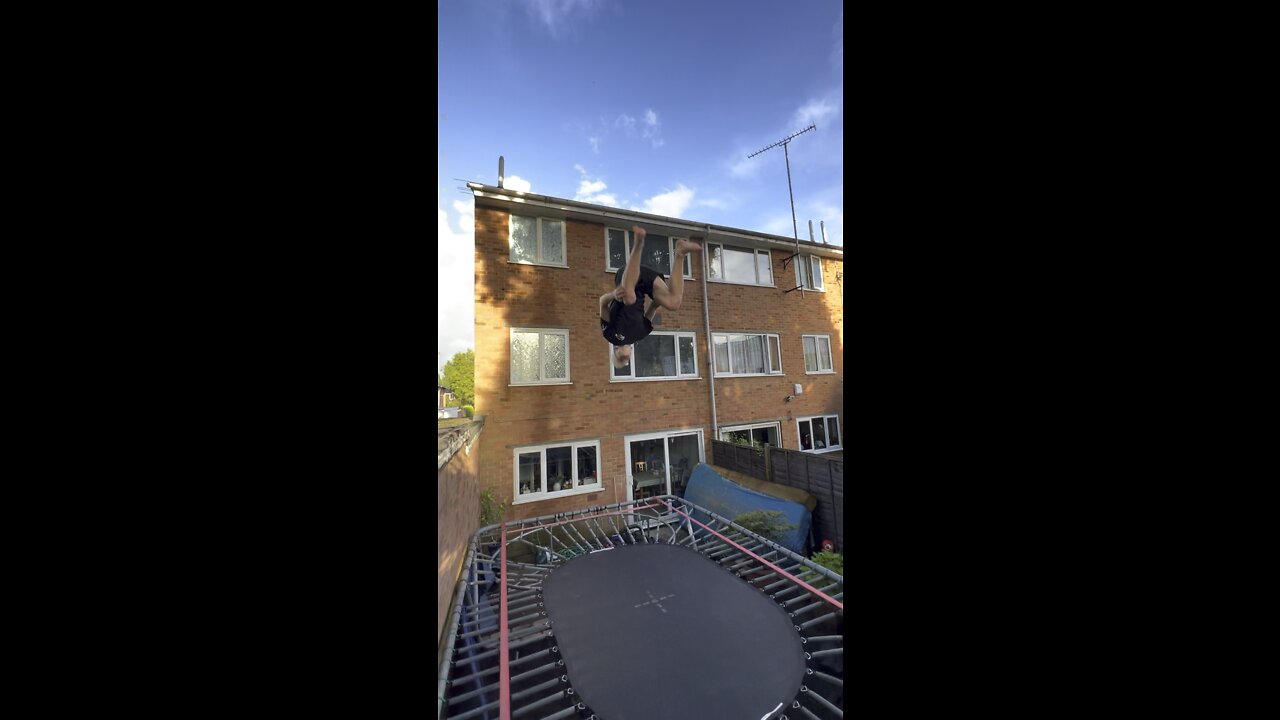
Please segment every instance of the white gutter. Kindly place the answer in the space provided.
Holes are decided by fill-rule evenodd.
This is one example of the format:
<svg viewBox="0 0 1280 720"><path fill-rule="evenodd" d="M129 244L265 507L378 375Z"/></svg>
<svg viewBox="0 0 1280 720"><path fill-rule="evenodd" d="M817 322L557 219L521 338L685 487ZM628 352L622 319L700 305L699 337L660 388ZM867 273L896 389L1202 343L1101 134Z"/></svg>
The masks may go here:
<svg viewBox="0 0 1280 720"><path fill-rule="evenodd" d="M792 251L799 238L788 238L731 227L702 223L635 211L631 211L572 200L487 186L469 181L467 186L476 198L557 210L567 214L573 213L602 220L615 220L627 225L638 222L644 222L665 226L675 231L688 233L707 232L707 240L718 242L728 239L736 239ZM823 257L843 260L843 248L810 243L801 243L806 252ZM718 236L714 240L709 236L713 232Z"/></svg>

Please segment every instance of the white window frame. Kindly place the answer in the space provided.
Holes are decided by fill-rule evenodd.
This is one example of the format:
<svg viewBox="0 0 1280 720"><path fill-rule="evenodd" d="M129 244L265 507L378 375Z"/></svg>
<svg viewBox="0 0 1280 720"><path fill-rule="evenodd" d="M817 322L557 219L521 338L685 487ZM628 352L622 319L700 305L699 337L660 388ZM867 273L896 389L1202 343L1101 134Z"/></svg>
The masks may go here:
<svg viewBox="0 0 1280 720"><path fill-rule="evenodd" d="M714 377L718 378L725 377L755 377L783 375L781 346L779 333L747 332L712 332L712 355L710 364ZM732 353L730 353L730 372L720 372L716 367L715 349L717 337L725 337L727 345L729 337L738 335L749 336L764 336L764 355L769 371L764 373L732 373ZM772 368L773 363L769 345L770 337L777 344L779 352L778 357L778 366L776 370Z"/></svg>
<svg viewBox="0 0 1280 720"><path fill-rule="evenodd" d="M741 425L723 426L719 428L720 436L721 441L730 442L725 438L726 433L734 431L746 431L763 428L772 428L776 431L779 444L779 448L783 447L783 435L781 431L781 423L777 421L770 422L754 423Z"/></svg>
<svg viewBox="0 0 1280 720"><path fill-rule="evenodd" d="M798 255L792 263L795 270L797 286L816 292L825 292L825 285L822 273L823 271L821 259L818 255ZM802 262L806 264L809 272L802 274L801 267Z"/></svg>
<svg viewBox="0 0 1280 720"><path fill-rule="evenodd" d="M821 369L809 370L807 363L805 366L805 374L809 375L826 374L835 374L833 345L829 334L805 334L801 336L802 344L802 360L804 353L804 340L807 338L815 338L815 358L819 357L820 344L817 339L820 338L826 339L828 352L827 357L830 368L825 370Z"/></svg>
<svg viewBox="0 0 1280 720"><path fill-rule="evenodd" d="M519 447L513 449L513 505L522 504L556 498L602 491L601 475L602 461L599 438L585 441L552 443ZM549 481L547 474L547 449L570 447L572 475L574 487L569 490L553 491L547 489ZM542 491L520 495L520 469L519 458L521 454L528 454L536 451L540 452L540 473L544 487ZM595 483L588 485L579 485L578 450L585 447L595 448L596 454Z"/></svg>
<svg viewBox="0 0 1280 720"><path fill-rule="evenodd" d="M571 376L569 330L560 328L522 327L510 327L508 347L509 381L512 386L554 385L561 384L571 384ZM517 332L524 333L539 333L539 360L538 364L539 381L519 382L514 378L514 364L511 360L514 336ZM548 379L544 377L545 366L543 354L543 338L547 335L559 335L565 338L565 375L563 379L558 378Z"/></svg>
<svg viewBox="0 0 1280 720"><path fill-rule="evenodd" d="M752 251L757 257L752 266L756 273L756 283L747 283L724 279L723 258L723 249L726 243L706 243L703 250L704 262L708 267L707 274L708 282L754 286L759 287L776 287L773 277L775 273L772 263L771 252L767 249L754 248L745 246L727 245L729 248L740 251ZM758 258L761 254L767 257L770 270L770 280L768 284L760 283ZM718 270L719 278L712 278L710 272L710 265L713 254L712 247L720 247L722 251L720 265Z"/></svg>
<svg viewBox="0 0 1280 720"><path fill-rule="evenodd" d="M507 261L511 264L520 264L568 268L568 250L567 225L564 220L509 213L508 240L509 252ZM536 235L537 249L535 261L513 260L511 254L513 250L513 241L514 235L513 228L514 220L518 217L537 221ZM557 223L561 225L561 234L563 249L564 263L546 262L543 258L544 249L543 243L543 223Z"/></svg>
<svg viewBox="0 0 1280 720"><path fill-rule="evenodd" d="M677 372L676 376L650 377L634 377L635 365L633 361L627 364L631 375L617 375L618 370L613 364L613 346L609 345L607 360L611 382L638 382L661 381L692 380L700 379L697 360L698 348L696 333L692 332L668 331L653 331L646 338L642 338L640 342L655 335L675 337L676 364ZM691 338L694 360L693 364L694 370L692 374L680 372L680 337ZM631 359L635 360L637 350L633 345Z"/></svg>
<svg viewBox="0 0 1280 720"><path fill-rule="evenodd" d="M797 449L802 452L814 454L822 454L842 450L844 436L843 429L840 424L838 415L831 414L802 417L796 418L797 440ZM824 437L829 438L829 428L831 424L835 425L842 444L834 446L829 445L821 449L816 448L807 450L803 448L800 432L800 423L805 422L811 422L811 428L810 437L813 438L812 425L813 420L824 420Z"/></svg>
<svg viewBox="0 0 1280 720"><path fill-rule="evenodd" d="M662 489L670 493L670 439L677 436L696 435L697 441L699 464L706 462L705 436L703 428L698 427L628 435L623 435L625 465L624 466L624 482L626 486L626 501L634 501L634 476L635 460L632 456L632 443L645 440L662 439L664 450L664 464L667 468L667 482ZM625 515L627 524L643 527L650 527L660 523L667 518L679 517L663 506L658 520L650 520L648 516L637 514Z"/></svg>
<svg viewBox="0 0 1280 720"><path fill-rule="evenodd" d="M610 264L611 258L609 250L609 230L624 232L624 257L630 256L633 245L633 235L632 231L616 227L605 227L604 232L605 273L616 273L619 268ZM685 255L684 264L686 270L682 276L686 279L693 280L691 255ZM677 241L688 238L669 236L669 256L674 258L674 248Z"/></svg>

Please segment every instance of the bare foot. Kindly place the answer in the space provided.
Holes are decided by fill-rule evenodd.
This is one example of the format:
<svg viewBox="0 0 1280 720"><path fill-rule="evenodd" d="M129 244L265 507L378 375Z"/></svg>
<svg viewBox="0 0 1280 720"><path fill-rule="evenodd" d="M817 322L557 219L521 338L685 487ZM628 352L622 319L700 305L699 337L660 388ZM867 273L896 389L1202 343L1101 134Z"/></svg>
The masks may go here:
<svg viewBox="0 0 1280 720"><path fill-rule="evenodd" d="M686 254L702 251L702 246L698 243L687 240L679 240L676 244L675 249L677 254Z"/></svg>
<svg viewBox="0 0 1280 720"><path fill-rule="evenodd" d="M638 240L642 240L647 234L645 230L638 225L634 225L632 228L633 236Z"/></svg>

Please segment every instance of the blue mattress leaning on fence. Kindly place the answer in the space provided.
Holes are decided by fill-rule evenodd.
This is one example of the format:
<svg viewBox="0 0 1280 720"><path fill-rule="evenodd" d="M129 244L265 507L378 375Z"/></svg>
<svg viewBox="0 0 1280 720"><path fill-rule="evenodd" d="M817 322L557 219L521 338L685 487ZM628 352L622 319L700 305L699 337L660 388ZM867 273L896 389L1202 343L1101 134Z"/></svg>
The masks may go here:
<svg viewBox="0 0 1280 720"><path fill-rule="evenodd" d="M811 523L811 513L804 505L794 502L769 496L737 484L719 474L703 462L694 469L684 495L685 499L731 520L744 513L757 510L782 512L786 523L796 525L796 529L782 534L776 543L798 553L804 554L804 547ZM701 522L708 522L706 514L695 511L692 515Z"/></svg>

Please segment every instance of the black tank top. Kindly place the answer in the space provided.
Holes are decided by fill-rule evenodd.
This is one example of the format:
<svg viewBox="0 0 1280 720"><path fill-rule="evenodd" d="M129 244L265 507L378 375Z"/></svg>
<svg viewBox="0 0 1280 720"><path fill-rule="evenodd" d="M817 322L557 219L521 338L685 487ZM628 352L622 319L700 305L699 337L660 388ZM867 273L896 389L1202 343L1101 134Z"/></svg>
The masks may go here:
<svg viewBox="0 0 1280 720"><path fill-rule="evenodd" d="M610 307L610 322L601 321L602 334L607 341L614 345L620 346L634 344L651 333L653 329L652 323L643 315L644 301L644 295L637 295L637 303L630 306L614 300Z"/></svg>

